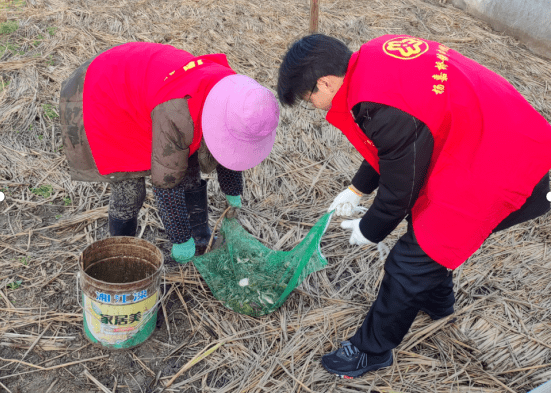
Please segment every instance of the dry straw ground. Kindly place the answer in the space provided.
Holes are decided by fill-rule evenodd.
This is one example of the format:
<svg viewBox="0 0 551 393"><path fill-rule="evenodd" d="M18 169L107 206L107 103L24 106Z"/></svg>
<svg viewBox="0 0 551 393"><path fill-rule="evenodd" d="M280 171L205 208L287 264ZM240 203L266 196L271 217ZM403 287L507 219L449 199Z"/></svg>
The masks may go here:
<svg viewBox="0 0 551 393"><path fill-rule="evenodd" d="M0 187L8 198L0 204L0 388L10 392L157 392L184 367L184 371L166 391L198 392L526 392L551 378L551 247L549 215L491 237L473 257L455 272L458 320L433 322L421 312L403 343L396 349L394 366L355 380L338 380L321 368L319 358L355 331L376 294L383 267L373 249L350 247L337 219L332 223L322 245L329 262L327 269L311 276L279 311L258 320L225 310L212 296L193 266L172 266L166 276L170 295L163 309L162 325L144 345L132 351L111 352L90 346L82 334L82 312L76 300L75 279L77 257L86 245L105 237L109 188L101 184L74 183L69 179L61 145L57 109L60 84L82 62L110 46L130 41L149 41L170 44L197 54L225 52L233 68L274 89L279 62L288 44L308 30L308 0L255 1L251 0L96 0L20 0L0 3L2 28L0 39ZM283 109L276 144L269 158L246 174L245 207L240 219L245 228L273 249L290 249L297 243L349 180L362 160L340 133L328 125L317 111ZM440 41L506 77L547 119L551 120L551 64L534 55L516 40L491 30L488 26L439 0L321 0L320 31L341 38L354 50L369 39L388 33L404 33ZM167 251L168 247L150 190L140 218L139 234ZM221 215L224 204L216 182L210 182L211 224ZM188 361L220 342L218 348L189 369ZM388 239L391 246L405 230L403 223Z"/></svg>

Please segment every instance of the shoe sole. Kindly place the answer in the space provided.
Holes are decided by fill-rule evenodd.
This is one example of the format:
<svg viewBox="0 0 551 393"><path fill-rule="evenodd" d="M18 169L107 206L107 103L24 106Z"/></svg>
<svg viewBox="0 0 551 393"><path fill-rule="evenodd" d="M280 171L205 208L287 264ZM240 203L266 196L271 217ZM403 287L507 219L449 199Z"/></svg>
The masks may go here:
<svg viewBox="0 0 551 393"><path fill-rule="evenodd" d="M322 358L322 365L328 373L334 374L344 379L352 379L357 378L370 371L375 371L388 366L392 365L393 361L393 357L392 352L388 360L382 363L373 365L361 370L347 372L347 374L344 374L341 372L330 368L325 365Z"/></svg>

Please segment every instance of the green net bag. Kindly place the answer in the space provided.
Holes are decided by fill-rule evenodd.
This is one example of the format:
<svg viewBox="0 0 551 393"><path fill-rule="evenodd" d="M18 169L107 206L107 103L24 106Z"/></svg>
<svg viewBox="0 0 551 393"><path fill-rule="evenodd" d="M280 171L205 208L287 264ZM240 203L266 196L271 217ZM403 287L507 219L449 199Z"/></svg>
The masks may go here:
<svg viewBox="0 0 551 393"><path fill-rule="evenodd" d="M271 313L281 306L291 292L310 274L323 268L327 262L320 249L320 241L330 221L331 213L326 213L312 228L304 239L292 251L275 251L266 247L246 231L235 218L230 219L224 218L219 234L224 237L225 242L222 247L193 259L193 263L204 279L215 297L231 310L251 316L261 316Z"/></svg>

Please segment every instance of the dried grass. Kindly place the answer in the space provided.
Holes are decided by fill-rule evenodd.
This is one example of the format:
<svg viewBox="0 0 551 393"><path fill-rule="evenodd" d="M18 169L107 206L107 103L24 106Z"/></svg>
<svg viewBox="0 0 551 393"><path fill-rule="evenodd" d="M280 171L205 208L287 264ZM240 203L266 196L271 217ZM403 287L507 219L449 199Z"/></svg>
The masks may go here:
<svg viewBox="0 0 551 393"><path fill-rule="evenodd" d="M288 44L308 31L309 0L283 0L275 2L192 0L97 0L30 0L0 9L0 21L19 21L17 32L0 38L1 46L14 46L0 57L0 187L8 197L0 206L0 306L0 364L0 386L11 392L92 392L103 391L158 392L168 381L208 347L225 344L178 377L166 391L199 392L525 392L551 378L551 260L549 215L492 236L474 256L455 272L457 299L456 322L432 321L420 313L404 342L396 349L394 366L352 381L338 380L324 371L318 360L355 331L376 295L383 274L376 250L349 247L335 219L323 241L323 249L329 261L328 268L311 276L276 313L258 320L230 312L215 300L193 266L171 267L165 276L171 294L163 309L164 323L144 345L129 352L110 352L87 345L82 332L82 312L76 299L76 260L85 246L106 236L106 218L109 190L104 184L71 182L62 153L57 108L60 83L85 60L112 45L137 40L167 43L197 54L224 52L234 69L275 90L278 66ZM245 206L239 220L248 231L273 249L289 249L296 245L352 176L362 160L340 133L325 122L321 112L283 108L274 152L259 166L246 172ZM509 36L502 35L443 1L399 0L320 1L320 31L341 38L355 51L363 42L386 33L404 33L440 41L506 77L549 121L551 117L551 65ZM140 217L139 235L167 251L168 246L150 189ZM216 182L209 182L213 226L225 207ZM29 189L49 185L52 192L39 197ZM406 229L402 223L388 239L391 246Z"/></svg>

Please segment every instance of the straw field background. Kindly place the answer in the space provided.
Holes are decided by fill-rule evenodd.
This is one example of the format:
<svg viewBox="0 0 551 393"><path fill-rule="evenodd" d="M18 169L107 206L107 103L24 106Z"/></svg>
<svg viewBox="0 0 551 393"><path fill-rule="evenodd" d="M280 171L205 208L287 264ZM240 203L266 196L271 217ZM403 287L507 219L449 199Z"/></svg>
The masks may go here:
<svg viewBox="0 0 551 393"><path fill-rule="evenodd" d="M82 311L76 299L77 257L88 244L107 236L107 208L110 191L104 184L72 182L69 178L59 131L58 103L61 82L84 61L111 46L131 41L146 41L169 44L196 54L226 52L232 68L275 90L279 63L289 43L308 32L309 2L305 0L154 0L1 0L0 5L0 187L7 197L0 205L0 392L158 392L173 379L166 392L440 392L526 392L551 379L551 224L549 214L490 237L468 261L454 272L457 300L455 318L434 322L421 312L402 344L396 350L393 366L354 380L339 380L322 369L319 358L355 332L376 295L384 267L375 249L350 247L336 217L322 241L328 268L311 276L276 313L257 319L236 314L224 308L212 295L193 266L169 265L166 272L167 298L163 305L159 326L149 340L135 350L114 352L91 346L82 335ZM348 184L362 160L340 133L325 122L322 112L297 109L282 109L276 144L268 159L245 174L244 207L239 219L245 228L272 249L290 250L322 215L336 195ZM444 43L506 77L547 119L551 120L551 63L527 50L520 42L497 32L442 0L320 0L320 31L338 37L356 51L363 42L384 34L409 34ZM139 236L155 243L166 253L169 248L150 188L140 216ZM216 181L208 182L212 226L226 206ZM391 246L406 231L403 222L386 241ZM361 203L370 206L372 195Z"/></svg>

